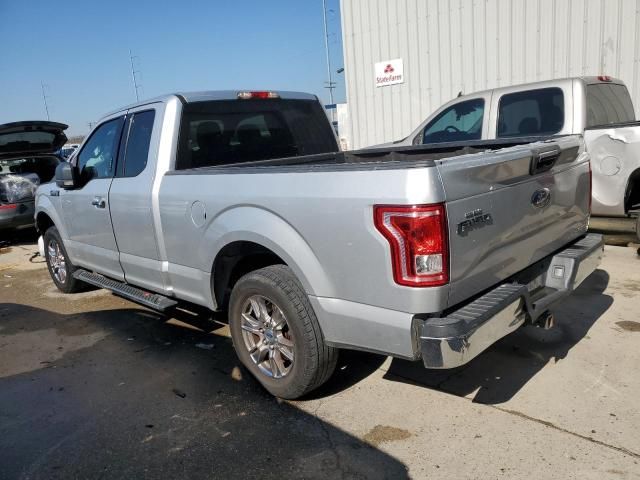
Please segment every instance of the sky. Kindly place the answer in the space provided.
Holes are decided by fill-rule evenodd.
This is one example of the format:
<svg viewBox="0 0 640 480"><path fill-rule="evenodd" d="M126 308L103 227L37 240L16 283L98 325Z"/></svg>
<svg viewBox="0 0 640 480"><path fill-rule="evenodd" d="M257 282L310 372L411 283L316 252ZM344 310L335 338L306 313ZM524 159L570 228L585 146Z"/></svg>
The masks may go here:
<svg viewBox="0 0 640 480"><path fill-rule="evenodd" d="M324 83L327 79L322 10L322 0L276 0L194 1L182 0L130 1L0 0L0 124L14 121L46 119L42 90L43 83L51 120L68 124L67 136L89 133L89 122L95 122L106 113L136 101L131 72L129 49L133 52L141 99L178 91L229 89L264 89L305 91L318 95L325 104L330 102ZM339 0L327 0L329 41L333 77L338 84L334 94L336 103L345 101L344 77L335 71L342 66Z"/></svg>

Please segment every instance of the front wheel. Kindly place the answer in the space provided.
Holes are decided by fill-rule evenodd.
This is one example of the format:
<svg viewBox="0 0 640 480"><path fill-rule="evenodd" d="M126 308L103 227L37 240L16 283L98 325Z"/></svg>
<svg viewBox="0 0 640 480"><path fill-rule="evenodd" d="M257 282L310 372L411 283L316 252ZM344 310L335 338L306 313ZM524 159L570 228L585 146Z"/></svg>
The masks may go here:
<svg viewBox="0 0 640 480"><path fill-rule="evenodd" d="M59 233L56 227L51 227L44 233L44 244L45 258L50 275L56 286L59 290L65 293L74 293L82 290L85 285L73 277L76 268L70 261Z"/></svg>
<svg viewBox="0 0 640 480"><path fill-rule="evenodd" d="M271 394L286 399L295 399L322 385L332 374L336 366L338 350L326 345L315 314L301 285L291 270L286 265L273 265L247 274L238 280L231 294L229 310L229 322L233 343L239 358L244 365Z"/></svg>

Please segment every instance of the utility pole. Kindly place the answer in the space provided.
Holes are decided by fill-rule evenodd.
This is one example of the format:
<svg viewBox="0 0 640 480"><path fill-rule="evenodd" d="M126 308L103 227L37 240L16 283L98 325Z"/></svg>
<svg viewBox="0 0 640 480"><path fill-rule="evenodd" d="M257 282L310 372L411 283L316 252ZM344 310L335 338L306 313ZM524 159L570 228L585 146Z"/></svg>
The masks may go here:
<svg viewBox="0 0 640 480"><path fill-rule="evenodd" d="M130 55L131 72L136 99L136 101L139 101L139 91L140 85L138 85L137 80L136 73L140 73L134 69L134 57L132 54L131 48L129 51Z"/></svg>
<svg viewBox="0 0 640 480"><path fill-rule="evenodd" d="M45 93L45 86L43 82L41 80L41 84L42 94L43 100L47 118L48 122L50 119L49 111L47 101L47 97Z"/></svg>
<svg viewBox="0 0 640 480"><path fill-rule="evenodd" d="M335 87L335 83L332 79L332 73L330 61L328 34L326 8L326 0L323 0L323 16L325 43L325 47L328 81L324 83L326 84L324 87L329 89L330 104L333 105L334 103L333 90ZM332 122L335 121L335 108L331 108L331 116Z"/></svg>
<svg viewBox="0 0 640 480"><path fill-rule="evenodd" d="M91 131L93 127L96 124L93 122L88 122L89 131Z"/></svg>

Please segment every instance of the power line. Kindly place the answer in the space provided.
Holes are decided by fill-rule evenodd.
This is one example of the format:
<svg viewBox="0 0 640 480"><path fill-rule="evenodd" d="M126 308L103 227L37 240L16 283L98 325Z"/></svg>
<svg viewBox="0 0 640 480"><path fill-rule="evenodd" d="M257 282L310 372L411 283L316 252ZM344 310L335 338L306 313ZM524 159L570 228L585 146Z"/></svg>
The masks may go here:
<svg viewBox="0 0 640 480"><path fill-rule="evenodd" d="M47 101L47 96L45 93L45 86L43 82L41 80L41 85L43 101L47 118L48 122L50 119L49 111Z"/></svg>
<svg viewBox="0 0 640 480"><path fill-rule="evenodd" d="M139 58L138 56L134 57L132 54L131 48L129 51L130 57L131 71L136 101L139 101L139 90L142 86L137 83L137 78L136 74L140 72L134 69L134 58Z"/></svg>

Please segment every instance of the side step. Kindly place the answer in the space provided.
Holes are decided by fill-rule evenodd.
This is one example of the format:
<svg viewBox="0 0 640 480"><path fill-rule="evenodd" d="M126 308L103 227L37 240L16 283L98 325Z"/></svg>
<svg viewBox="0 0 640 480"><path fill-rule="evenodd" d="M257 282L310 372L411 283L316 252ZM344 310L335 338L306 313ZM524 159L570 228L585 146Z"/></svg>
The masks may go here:
<svg viewBox="0 0 640 480"><path fill-rule="evenodd" d="M97 287L107 289L122 297L142 305L157 311L164 312L168 309L175 306L177 302L167 297L157 294L148 292L125 283L110 279L102 275L78 268L73 274L74 278Z"/></svg>

